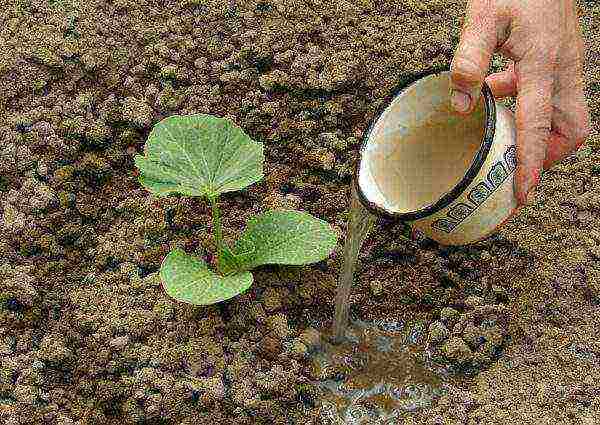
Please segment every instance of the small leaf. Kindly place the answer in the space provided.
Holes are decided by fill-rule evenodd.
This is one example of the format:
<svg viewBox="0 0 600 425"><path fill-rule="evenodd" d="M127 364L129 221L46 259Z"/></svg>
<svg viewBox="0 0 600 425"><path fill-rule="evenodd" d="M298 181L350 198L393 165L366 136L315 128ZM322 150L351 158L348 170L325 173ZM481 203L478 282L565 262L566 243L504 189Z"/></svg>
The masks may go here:
<svg viewBox="0 0 600 425"><path fill-rule="evenodd" d="M251 286L253 279L251 273L245 272L223 277L211 272L203 261L187 254L182 249L173 249L165 258L161 266L160 276L167 294L177 300L197 305L210 305L231 298L244 292Z"/></svg>
<svg viewBox="0 0 600 425"><path fill-rule="evenodd" d="M305 212L293 211L268 211L250 220L247 227L241 237L236 243L233 252L240 266L240 270L249 270L260 265L269 264L301 265L317 262L327 257L335 247L337 242L337 237L327 222L316 218Z"/></svg>
<svg viewBox="0 0 600 425"><path fill-rule="evenodd" d="M216 196L222 193L239 190L262 179L264 157L262 144L254 141L230 120L204 114L183 116L174 115L164 119L155 125L148 138L145 148L146 156L136 155L134 161L140 172L139 182L157 196L165 196L171 193L178 193L191 196Z"/></svg>

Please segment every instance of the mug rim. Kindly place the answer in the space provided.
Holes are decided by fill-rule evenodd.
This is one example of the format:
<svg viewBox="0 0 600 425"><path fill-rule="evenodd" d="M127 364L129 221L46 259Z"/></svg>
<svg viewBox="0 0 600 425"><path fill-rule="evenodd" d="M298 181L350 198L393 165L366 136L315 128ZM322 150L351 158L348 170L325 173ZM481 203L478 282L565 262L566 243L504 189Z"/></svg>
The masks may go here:
<svg viewBox="0 0 600 425"><path fill-rule="evenodd" d="M421 79L429 76L438 75L444 72L450 72L450 66L432 67L401 80L384 99L383 103L371 119L367 130L363 136L358 160L355 165L353 178L356 194L361 204L370 212L378 216L400 221L412 221L428 217L444 209L457 199L472 182L479 173L489 153L495 135L496 121L496 106L494 97L488 84L484 81L482 85L481 95L484 101L485 113L484 133L481 143L476 152L473 160L462 178L454 187L444 194L435 202L420 209L401 213L389 211L367 199L360 187L359 176L361 162L371 134L376 123L394 99L414 83Z"/></svg>

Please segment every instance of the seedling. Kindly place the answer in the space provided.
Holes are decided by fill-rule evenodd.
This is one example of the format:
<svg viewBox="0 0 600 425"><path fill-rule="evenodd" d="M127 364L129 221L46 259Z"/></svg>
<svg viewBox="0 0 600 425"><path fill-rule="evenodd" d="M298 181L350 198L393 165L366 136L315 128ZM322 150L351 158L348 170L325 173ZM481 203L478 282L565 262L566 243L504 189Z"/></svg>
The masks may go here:
<svg viewBox="0 0 600 425"><path fill-rule="evenodd" d="M240 237L230 248L223 239L218 200L219 194L240 190L263 179L263 144L254 141L230 120L204 114L184 116L171 116L156 124L150 134L145 147L145 155L136 155L134 159L140 173L139 182L155 196L162 197L177 193L184 195L202 197L210 203L216 248L217 268L216 272L211 271L205 262L177 248L171 251L161 263L160 276L167 294L177 300L197 305L209 305L231 298L246 291L254 281L250 270L261 265L270 264L303 265L320 261L328 256L336 245L337 239L329 224L304 212L289 210L271 210L252 218Z"/></svg>

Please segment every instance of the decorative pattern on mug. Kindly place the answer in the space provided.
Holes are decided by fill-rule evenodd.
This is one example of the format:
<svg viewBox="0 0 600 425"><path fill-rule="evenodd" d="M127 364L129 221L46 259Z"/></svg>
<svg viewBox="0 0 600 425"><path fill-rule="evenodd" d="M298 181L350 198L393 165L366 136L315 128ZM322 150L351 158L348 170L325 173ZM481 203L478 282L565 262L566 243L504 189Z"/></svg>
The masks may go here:
<svg viewBox="0 0 600 425"><path fill-rule="evenodd" d="M503 161L499 161L492 166L484 181L480 182L473 187L466 197L471 203L459 202L449 207L445 217L436 220L430 225L435 229L450 233L463 221L475 211L497 188L501 186L514 171L517 163L516 156L516 146L508 147L503 156Z"/></svg>

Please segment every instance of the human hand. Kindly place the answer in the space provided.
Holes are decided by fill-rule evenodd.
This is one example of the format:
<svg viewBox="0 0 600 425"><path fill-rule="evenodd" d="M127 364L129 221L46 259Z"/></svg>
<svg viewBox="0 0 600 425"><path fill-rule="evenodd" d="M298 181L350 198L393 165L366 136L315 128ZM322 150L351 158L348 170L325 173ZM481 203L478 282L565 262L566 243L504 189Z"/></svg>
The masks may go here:
<svg viewBox="0 0 600 425"><path fill-rule="evenodd" d="M471 113L479 98L484 78L496 98L517 96L516 120L517 132L517 167L515 177L516 195L519 206L526 204L528 193L538 184L542 168L546 169L578 148L584 141L590 132L590 116L583 90L583 70L584 44L578 24L575 0L468 0L467 13L459 44L451 65L451 86L453 90L453 105L458 112L463 112L456 106L470 99L465 113ZM512 60L507 70L486 77L491 57L496 50Z"/></svg>

